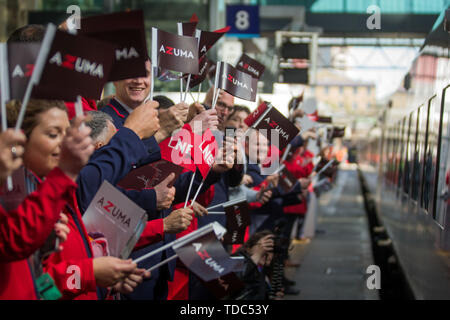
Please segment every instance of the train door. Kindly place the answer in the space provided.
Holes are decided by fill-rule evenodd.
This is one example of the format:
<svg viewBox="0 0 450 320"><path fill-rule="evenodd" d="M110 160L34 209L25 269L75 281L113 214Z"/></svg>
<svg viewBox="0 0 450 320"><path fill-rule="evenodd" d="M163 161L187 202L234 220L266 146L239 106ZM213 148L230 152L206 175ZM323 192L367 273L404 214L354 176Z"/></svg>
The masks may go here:
<svg viewBox="0 0 450 320"><path fill-rule="evenodd" d="M406 117L406 128L405 132L406 136L404 136L405 145L404 162L403 185L403 193L406 197L405 198L406 200L409 196L410 185L411 157L411 127L412 113L410 113L410 115Z"/></svg>
<svg viewBox="0 0 450 320"><path fill-rule="evenodd" d="M440 152L439 170L437 192L436 213L434 217L439 226L444 229L448 234L450 226L450 218L447 213L449 208L448 208L450 201L450 191L449 187L450 181L450 111L450 85L443 90L442 97L442 101L441 105L443 109ZM450 242L446 245L450 247Z"/></svg>
<svg viewBox="0 0 450 320"><path fill-rule="evenodd" d="M400 149L399 147L400 152L399 157L398 181L397 190L397 197L401 199L402 192L401 192L403 184L404 162L404 155L406 147L405 134L406 129L407 131L406 124L406 116L401 122L401 128L399 140L400 144Z"/></svg>
<svg viewBox="0 0 450 320"><path fill-rule="evenodd" d="M390 148L389 167L389 178L390 188L393 189L393 180L395 164L395 155L394 157L395 151L395 146L396 148L395 141L395 134L396 130L395 123L391 125L390 136Z"/></svg>
<svg viewBox="0 0 450 320"><path fill-rule="evenodd" d="M395 188L398 190L399 180L399 164L400 160L401 146L402 122L398 121L395 127L396 127L395 138L395 161L394 178L393 183Z"/></svg>
<svg viewBox="0 0 450 320"><path fill-rule="evenodd" d="M409 178L410 184L409 192L411 200L415 204L417 203L418 187L418 179L415 177L418 172L418 157L417 153L418 123L418 109L411 113L410 137L410 153L409 151L410 159L410 174Z"/></svg>
<svg viewBox="0 0 450 320"><path fill-rule="evenodd" d="M422 195L423 191L424 171L424 163L426 144L426 137L428 117L428 110L427 106L423 105L418 109L418 123L417 128L418 132L417 137L417 171L415 171L415 182L417 186L417 194L415 195L415 199L418 203L421 208L423 207Z"/></svg>
<svg viewBox="0 0 450 320"><path fill-rule="evenodd" d="M439 128L441 115L440 109L440 105L437 105L436 96L434 96L428 100L429 115L428 126L428 140L425 154L424 183L424 191L423 195L424 199L424 209L435 218L435 203L436 185L437 161Z"/></svg>
<svg viewBox="0 0 450 320"><path fill-rule="evenodd" d="M390 185L389 181L390 163L391 152L392 138L392 129L390 125L387 128L385 137L385 148L383 158L384 175L385 179L385 185L388 186Z"/></svg>

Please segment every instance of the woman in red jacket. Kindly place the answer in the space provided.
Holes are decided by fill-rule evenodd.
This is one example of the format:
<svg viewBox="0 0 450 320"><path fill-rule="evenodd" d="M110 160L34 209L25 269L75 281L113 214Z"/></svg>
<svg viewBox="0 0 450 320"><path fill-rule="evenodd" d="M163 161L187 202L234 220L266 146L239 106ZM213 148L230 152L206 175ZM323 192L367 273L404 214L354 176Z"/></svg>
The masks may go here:
<svg viewBox="0 0 450 320"><path fill-rule="evenodd" d="M26 259L43 245L53 229L61 243L67 238L68 228L61 221L67 223L68 217L60 213L67 199L68 191L76 187L72 180L59 168L55 168L48 176L45 182L40 185L36 191L32 193L20 204L13 210L7 212L0 206L0 299L36 299L40 296L35 286L33 274L30 272L29 263ZM10 129L1 134L0 143L0 184L22 165L22 157L26 138L23 133ZM83 139L76 143L70 143L66 138L65 143L69 151L78 150L77 144L82 143ZM80 156L72 153L65 157L65 161L81 161ZM4 200L10 200L12 195L18 191L13 189L10 193L3 194ZM67 168L67 164L61 163L60 168Z"/></svg>
<svg viewBox="0 0 450 320"><path fill-rule="evenodd" d="M62 251L51 254L43 263L43 271L51 276L64 299L97 299L105 297L98 287L106 288L118 284L115 288L120 290L127 291L142 280L143 270L136 269L136 264L113 257L92 258L92 249L77 204L75 194L76 185L74 182L79 171L86 162L93 150L91 139L82 138L89 133L89 129L80 127L80 118L70 127L64 103L56 101L36 100L31 100L28 105L23 125L23 129L28 139L26 145L23 159L26 168L35 175L40 182L50 175L57 166L72 180L73 185L67 192L65 201L62 210L69 218L68 225L70 231ZM11 123L15 123L21 103L13 102L8 105L8 119ZM78 155L83 161L67 161L68 154ZM67 150L68 145L62 143L67 132L67 140L72 143L72 150ZM41 273L39 269L33 272ZM73 148L76 144L77 148Z"/></svg>
<svg viewBox="0 0 450 320"><path fill-rule="evenodd" d="M283 207L283 210L288 220L287 226L292 227L297 217L301 217L303 219L307 211L307 201L308 187L311 181L309 178L313 170L314 166L312 162L313 154L306 150L305 145L305 141L299 136L292 141L293 147L290 154L284 163L286 167L300 183L302 188L302 194L298 196L302 198L302 203ZM296 233L295 237L297 237Z"/></svg>

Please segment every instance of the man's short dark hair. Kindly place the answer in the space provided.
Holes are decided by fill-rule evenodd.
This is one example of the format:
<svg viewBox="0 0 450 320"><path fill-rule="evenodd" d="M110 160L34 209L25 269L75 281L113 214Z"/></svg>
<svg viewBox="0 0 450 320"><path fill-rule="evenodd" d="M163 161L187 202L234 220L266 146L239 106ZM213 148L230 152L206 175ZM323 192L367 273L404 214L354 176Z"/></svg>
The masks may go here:
<svg viewBox="0 0 450 320"><path fill-rule="evenodd" d="M237 112L244 112L248 114L252 113L251 112L250 110L247 106L241 105L235 105L234 108L233 114ZM231 116L230 114L229 118Z"/></svg>
<svg viewBox="0 0 450 320"><path fill-rule="evenodd" d="M167 109L174 105L175 103L171 99L167 97L162 95L158 95L153 98L153 100L158 102L159 104L159 108L162 109Z"/></svg>
<svg viewBox="0 0 450 320"><path fill-rule="evenodd" d="M19 28L14 31L9 37L7 41L7 43L18 42L40 42L43 40L45 33L46 28L42 25L36 24L31 24Z"/></svg>

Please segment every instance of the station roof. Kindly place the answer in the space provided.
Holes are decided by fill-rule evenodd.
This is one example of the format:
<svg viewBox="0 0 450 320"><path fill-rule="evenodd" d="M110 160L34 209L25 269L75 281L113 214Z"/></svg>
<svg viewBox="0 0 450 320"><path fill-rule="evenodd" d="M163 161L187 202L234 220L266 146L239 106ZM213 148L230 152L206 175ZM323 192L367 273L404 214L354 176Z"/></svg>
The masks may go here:
<svg viewBox="0 0 450 320"><path fill-rule="evenodd" d="M304 6L307 8L307 12L316 13L367 13L367 8L372 5L376 5L381 8L381 13L396 14L438 14L446 7L450 4L450 0L260 0L258 1L254 0L252 4L267 5L293 5Z"/></svg>

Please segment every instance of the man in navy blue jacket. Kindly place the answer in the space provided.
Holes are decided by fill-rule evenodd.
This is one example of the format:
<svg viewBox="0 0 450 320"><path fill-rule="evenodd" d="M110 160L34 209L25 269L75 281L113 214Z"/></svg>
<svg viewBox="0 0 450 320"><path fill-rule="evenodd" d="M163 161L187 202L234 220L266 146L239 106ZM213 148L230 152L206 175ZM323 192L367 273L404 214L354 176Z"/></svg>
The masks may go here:
<svg viewBox="0 0 450 320"><path fill-rule="evenodd" d="M141 138L146 138L138 131L141 125L151 123L152 119L146 118L142 111L147 106L140 106L133 111L125 121L123 127L117 130L112 122L112 118L107 114L100 111L92 111L88 113L89 118L85 123L92 129L91 133L96 149L88 164L79 175L77 195L82 211L86 209L102 182L106 180L115 185L132 169L133 165L148 155L146 147ZM175 240L173 235L184 230L190 225L191 216L186 217L188 209L168 210L175 198L178 202L184 201L188 186L188 178L177 180L179 187L178 197L175 196L175 187L170 188L163 182L151 189L138 190L126 190L115 186L141 207L146 210L150 220L160 219L164 222L159 224L160 228L159 233L168 242ZM165 273L164 280L159 279L159 269L155 270L152 274L152 278L140 287L132 296L139 298L152 299L159 296L154 294L155 290L164 293L164 282L172 278L173 267L161 271ZM149 268L164 259L166 253L161 253L141 263L141 267ZM133 258L158 248L163 243L156 243L133 253ZM206 189L215 182L213 174L204 185ZM167 232L174 234L168 236Z"/></svg>
<svg viewBox="0 0 450 320"><path fill-rule="evenodd" d="M147 77L118 81L114 83L116 90L116 97L111 100L109 104L100 110L112 117L115 126L120 130L125 124L126 120L134 110L142 105L149 94L151 82L150 71L150 64L148 60L146 64L147 70ZM144 159L134 163L138 166L156 161L160 159L160 152L158 143L169 136L177 127L181 127L187 117L189 107L185 104L181 103L175 106L176 114L163 113L167 115L165 124L161 124L161 129L157 131L155 135L149 139L144 139L143 142L149 155ZM165 299L167 295L167 280L172 280L176 261L174 260L152 272L152 277L139 286L138 290L126 298L137 299ZM174 185L176 190L175 197L175 203L184 201L186 196L192 173L187 173L181 175ZM146 247L133 253L131 258L136 258L165 244L175 240L175 235L170 235L164 234L164 238L162 242ZM166 252L162 252L142 262L142 267L150 267L170 256L173 254L172 250L167 250ZM218 123L212 120L215 116L216 120L218 116L213 112L207 111L208 115L199 118L199 120L209 124ZM197 173L192 190L196 190L201 182L201 175ZM158 218L165 218L170 212L169 210L158 211ZM208 180L204 185L203 190L206 190L213 181L208 176Z"/></svg>

